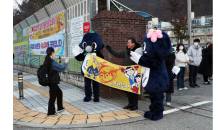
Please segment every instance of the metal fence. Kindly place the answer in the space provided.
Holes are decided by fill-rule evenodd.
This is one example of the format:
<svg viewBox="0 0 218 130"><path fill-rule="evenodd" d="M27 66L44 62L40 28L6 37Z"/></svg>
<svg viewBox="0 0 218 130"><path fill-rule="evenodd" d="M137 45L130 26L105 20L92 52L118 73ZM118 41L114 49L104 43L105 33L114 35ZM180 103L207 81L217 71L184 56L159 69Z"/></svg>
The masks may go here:
<svg viewBox="0 0 218 130"><path fill-rule="evenodd" d="M54 16L60 13L65 12L65 23L66 27L65 29L66 31L64 35L65 39L64 38L65 48L64 47L65 55L61 55L62 61L61 65L62 64L63 64L66 57L68 56L70 57L70 61L68 66L68 70L71 71L76 72L80 72L82 62L77 61L73 56L71 53L72 52L71 47L74 44L72 40L71 24L71 20L80 17L82 17L84 22L90 21L90 3L92 3L94 8L94 13L98 13L97 8L98 0L55 0L30 16L15 26L14 25L13 32L13 44L19 43L21 42L28 41L29 39L29 26L33 26ZM34 67L38 67L42 64L43 64L45 56L39 56L26 54L22 55L23 54L19 55L15 55L14 64L18 64L28 66ZM58 61L59 56L54 56L54 60Z"/></svg>

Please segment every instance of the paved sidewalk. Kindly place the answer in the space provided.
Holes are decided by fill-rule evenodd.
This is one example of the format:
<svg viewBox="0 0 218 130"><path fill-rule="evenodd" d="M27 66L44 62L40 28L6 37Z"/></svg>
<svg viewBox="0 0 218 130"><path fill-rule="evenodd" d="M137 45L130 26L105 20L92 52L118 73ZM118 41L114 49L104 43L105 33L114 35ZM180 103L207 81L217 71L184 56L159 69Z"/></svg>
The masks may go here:
<svg viewBox="0 0 218 130"><path fill-rule="evenodd" d="M23 91L25 99L19 100L19 96L17 76L19 71L17 70L13 70L13 114L14 124L17 124L27 126L35 127L58 128L63 128L82 127L99 126L106 125L119 124L141 120L144 120L143 113L142 111L131 111L123 109L121 105L112 102L101 98L99 103L97 103L92 101L88 102L82 102L85 95L83 90L72 85L62 82L59 85L63 92L63 105L66 110L54 117L47 117L48 104L49 96L49 88L40 85L37 80L38 80L36 75L31 74L23 72L24 85L24 89ZM56 107L57 109L57 105L55 103Z"/></svg>

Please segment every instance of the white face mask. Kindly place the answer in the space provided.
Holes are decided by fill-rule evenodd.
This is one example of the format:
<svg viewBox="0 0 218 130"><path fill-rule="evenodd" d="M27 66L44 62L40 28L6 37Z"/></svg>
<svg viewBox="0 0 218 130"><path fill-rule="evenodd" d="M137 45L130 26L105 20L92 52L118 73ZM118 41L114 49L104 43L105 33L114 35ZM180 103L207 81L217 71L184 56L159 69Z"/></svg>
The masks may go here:
<svg viewBox="0 0 218 130"><path fill-rule="evenodd" d="M183 46L182 46L178 48L181 50L183 50Z"/></svg>
<svg viewBox="0 0 218 130"><path fill-rule="evenodd" d="M195 46L198 46L198 43L194 43Z"/></svg>

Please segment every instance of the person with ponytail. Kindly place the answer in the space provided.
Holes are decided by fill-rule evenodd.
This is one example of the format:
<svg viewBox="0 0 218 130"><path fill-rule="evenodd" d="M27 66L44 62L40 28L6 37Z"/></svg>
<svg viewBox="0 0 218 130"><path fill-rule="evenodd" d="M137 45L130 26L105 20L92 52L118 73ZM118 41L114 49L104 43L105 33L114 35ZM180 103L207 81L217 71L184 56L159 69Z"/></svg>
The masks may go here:
<svg viewBox="0 0 218 130"><path fill-rule="evenodd" d="M67 57L64 64L62 65L59 64L60 60L57 62L52 59L54 56L55 55L54 48L50 47L48 47L46 51L47 55L46 54L45 60L43 64L44 65L48 67L48 71L49 85L50 90L49 91L50 99L49 97L48 107L48 111L47 116L55 116L57 115L55 110L55 106L54 104L57 97L57 112L61 112L65 110L65 107L64 109L62 101L63 97L62 90L60 89L58 85L60 82L60 77L58 72L63 71L65 70L67 66L69 61L69 57Z"/></svg>
<svg viewBox="0 0 218 130"><path fill-rule="evenodd" d="M189 64L189 58L187 54L187 52L184 47L184 44L183 43L179 43L177 46L176 53L176 58L175 65L179 67L180 67L180 71L177 76L177 86L179 90L185 89L189 89L188 88L184 86L184 82L185 68L187 64L188 62Z"/></svg>

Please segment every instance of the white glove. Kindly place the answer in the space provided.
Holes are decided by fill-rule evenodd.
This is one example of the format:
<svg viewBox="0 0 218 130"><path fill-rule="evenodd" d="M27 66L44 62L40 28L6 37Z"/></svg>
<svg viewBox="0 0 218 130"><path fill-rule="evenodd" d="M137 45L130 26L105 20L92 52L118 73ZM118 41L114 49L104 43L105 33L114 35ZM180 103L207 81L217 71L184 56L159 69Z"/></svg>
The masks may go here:
<svg viewBox="0 0 218 130"><path fill-rule="evenodd" d="M72 52L75 58L77 56L82 52L82 49L77 45L73 45L72 50Z"/></svg>
<svg viewBox="0 0 218 130"><path fill-rule="evenodd" d="M143 55L143 51L141 46L140 48L138 48L133 52L139 53L137 54Z"/></svg>
<svg viewBox="0 0 218 130"><path fill-rule="evenodd" d="M131 51L130 54L131 55L130 59L136 63L138 64L139 60L141 57L141 55L135 52Z"/></svg>
<svg viewBox="0 0 218 130"><path fill-rule="evenodd" d="M180 71L180 68L178 66L174 66L172 70L173 73L177 75Z"/></svg>

